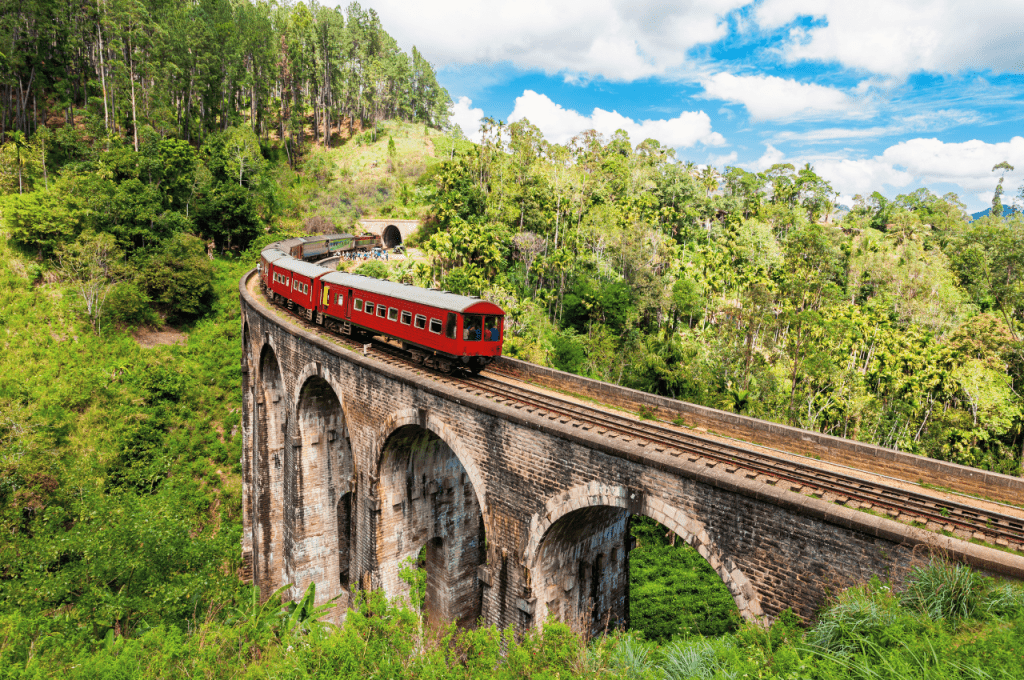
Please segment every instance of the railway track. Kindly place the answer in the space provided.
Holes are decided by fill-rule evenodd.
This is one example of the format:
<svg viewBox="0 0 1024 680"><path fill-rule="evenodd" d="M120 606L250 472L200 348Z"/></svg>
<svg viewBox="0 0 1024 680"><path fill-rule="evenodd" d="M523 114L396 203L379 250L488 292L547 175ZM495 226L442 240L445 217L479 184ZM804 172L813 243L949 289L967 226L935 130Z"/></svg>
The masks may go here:
<svg viewBox="0 0 1024 680"><path fill-rule="evenodd" d="M545 393L516 386L484 376L465 377L457 374L444 375L425 368L411 361L404 351L388 343L364 343L357 339L331 333L295 313L289 313L295 322L310 332L386 363L401 367L433 380L530 413L620 441L633 442L642 447L734 474L738 474L830 502L868 511L966 540L977 540L1024 553L1024 519L946 499L863 479L691 434L655 421L639 421Z"/></svg>

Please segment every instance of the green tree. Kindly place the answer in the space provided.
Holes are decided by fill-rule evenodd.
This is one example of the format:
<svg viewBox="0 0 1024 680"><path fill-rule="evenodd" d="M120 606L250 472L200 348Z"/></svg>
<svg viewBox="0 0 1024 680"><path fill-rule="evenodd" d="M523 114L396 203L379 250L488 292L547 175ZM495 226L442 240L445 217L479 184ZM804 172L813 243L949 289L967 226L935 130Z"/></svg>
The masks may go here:
<svg viewBox="0 0 1024 680"><path fill-rule="evenodd" d="M186 321L195 318L207 310L211 301L214 268L206 256L202 241L193 235L180 233L170 238L160 249L144 259L139 268L139 280L152 300L158 304L171 322Z"/></svg>
<svg viewBox="0 0 1024 680"><path fill-rule="evenodd" d="M18 183L19 193L23 193L24 189L23 172L28 159L26 151L28 145L26 141L25 134L19 130L9 133L9 140L4 147L4 151L13 156L18 178Z"/></svg>
<svg viewBox="0 0 1024 680"><path fill-rule="evenodd" d="M1001 175L994 192L990 214L998 218L1003 218L1003 213L1002 199L1003 191L1003 184L1005 175ZM1013 172L1014 167L1006 161L1002 161L991 168L993 172L1000 169Z"/></svg>
<svg viewBox="0 0 1024 680"><path fill-rule="evenodd" d="M63 281L71 287L84 303L86 314L97 334L101 333L101 323L106 301L116 282L125 276L124 254L111 234L85 232L76 241L61 248L57 252L58 270Z"/></svg>

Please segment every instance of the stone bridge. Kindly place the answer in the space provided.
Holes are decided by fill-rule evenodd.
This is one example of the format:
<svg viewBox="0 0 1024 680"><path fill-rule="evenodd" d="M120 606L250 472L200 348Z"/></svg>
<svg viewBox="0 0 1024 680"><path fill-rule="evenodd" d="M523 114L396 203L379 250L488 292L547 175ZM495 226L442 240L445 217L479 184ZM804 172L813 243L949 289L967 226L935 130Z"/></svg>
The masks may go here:
<svg viewBox="0 0 1024 680"><path fill-rule="evenodd" d="M425 549L428 611L431 619L530 627L553 615L591 633L628 620L628 520L631 514L649 515L697 549L724 581L744 617L772 616L788 607L809 618L830 590L875 576L897 576L929 550L936 549L995 572L1006 566L1022 575L1021 558L884 519L665 454L494 401L365 356L301 328L281 311L264 305L242 281L244 568L265 596L287 583L294 598L315 581L318 601L337 596L344 606L353 588L383 588L390 597L408 594L399 569ZM345 607L338 606L333 617L343 619Z"/></svg>
<svg viewBox="0 0 1024 680"><path fill-rule="evenodd" d="M359 219L359 224L368 232L380 236L384 247L391 248L401 244L419 228L420 224L419 220L392 219L382 218Z"/></svg>

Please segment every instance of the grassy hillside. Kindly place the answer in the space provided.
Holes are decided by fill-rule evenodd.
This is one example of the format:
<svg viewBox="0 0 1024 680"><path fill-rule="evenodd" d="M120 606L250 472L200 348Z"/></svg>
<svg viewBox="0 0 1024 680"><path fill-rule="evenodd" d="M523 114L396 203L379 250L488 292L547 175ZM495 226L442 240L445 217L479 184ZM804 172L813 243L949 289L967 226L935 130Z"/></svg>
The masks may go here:
<svg viewBox="0 0 1024 680"><path fill-rule="evenodd" d="M39 268L24 260L0 237L0 532L0 614L27 623L40 634L59 634L66 642L88 645L112 631L123 635L160 621L184 627L239 591L236 570L241 530L239 308L235 291L242 268L235 263L216 261L214 306L201 320L180 329L187 337L184 344L143 347L132 337L131 328L110 326L100 336L79 314L82 302L71 289L39 278Z"/></svg>
<svg viewBox="0 0 1024 680"><path fill-rule="evenodd" d="M426 217L431 187L423 181L425 173L451 154L452 149L465 150L471 144L453 138L435 129L399 121L387 121L348 137L332 148L312 147L297 169L282 163L277 169L275 179L281 190L284 228L302 233L357 230L356 221L361 217L392 216L397 218L420 219Z"/></svg>

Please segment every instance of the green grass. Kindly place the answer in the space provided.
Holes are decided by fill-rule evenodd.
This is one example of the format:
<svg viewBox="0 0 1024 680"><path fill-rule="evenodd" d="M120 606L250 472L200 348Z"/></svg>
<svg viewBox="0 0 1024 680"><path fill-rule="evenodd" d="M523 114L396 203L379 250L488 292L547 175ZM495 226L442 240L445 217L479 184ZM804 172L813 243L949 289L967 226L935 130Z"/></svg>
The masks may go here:
<svg viewBox="0 0 1024 680"><path fill-rule="evenodd" d="M438 165L454 144L451 138L436 130L400 121L386 121L378 126L375 142L372 128L345 139L331 148L315 147L310 149L298 171L281 164L275 170L275 182L281 188L282 229L305 234L316 219L331 224L339 231L359 231L356 221L362 217L390 216L399 219L422 219L426 212L428 187L417 181L431 168ZM464 151L469 142L455 141L456 152ZM395 154L389 155L389 139L394 141Z"/></svg>
<svg viewBox="0 0 1024 680"><path fill-rule="evenodd" d="M647 517L635 516L630 523L630 529L638 544L629 554L630 578L630 627L652 640L665 641L680 635L716 636L735 630L739 623L739 615L734 600L719 576L696 550L677 538L673 547L667 528Z"/></svg>

